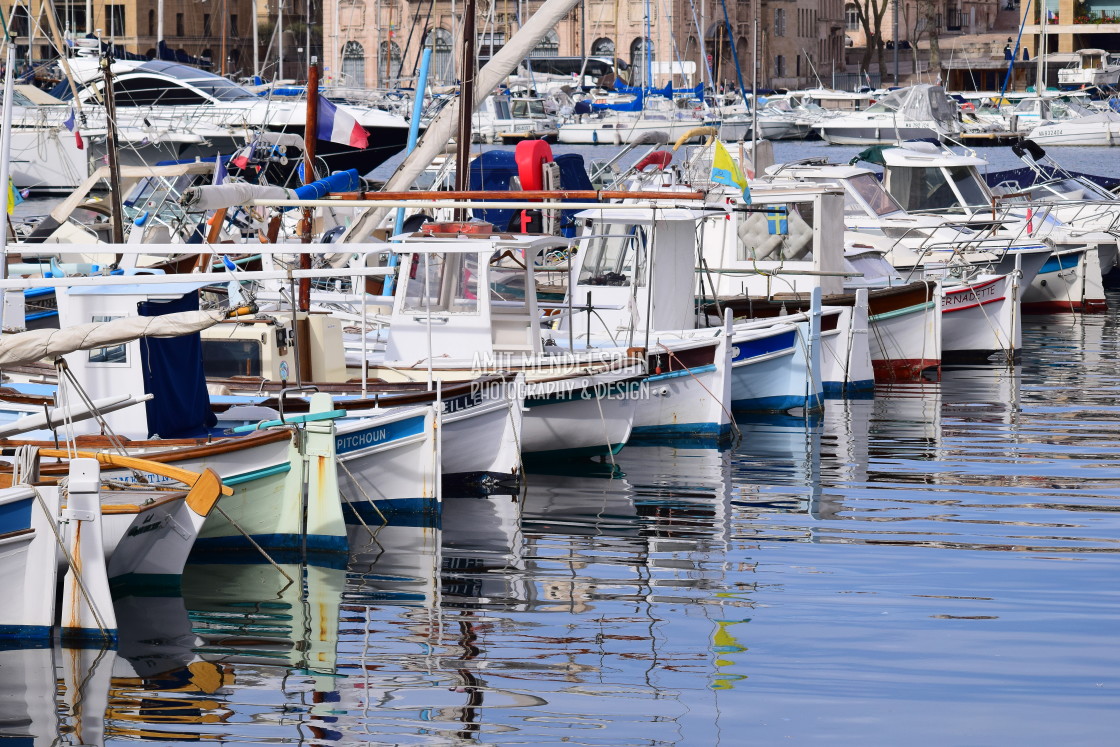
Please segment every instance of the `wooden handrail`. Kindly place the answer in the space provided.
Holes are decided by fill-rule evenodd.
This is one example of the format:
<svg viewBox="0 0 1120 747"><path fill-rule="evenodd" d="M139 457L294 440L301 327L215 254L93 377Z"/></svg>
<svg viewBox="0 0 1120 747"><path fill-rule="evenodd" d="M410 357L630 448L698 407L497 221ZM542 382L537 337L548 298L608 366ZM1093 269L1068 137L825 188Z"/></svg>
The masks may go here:
<svg viewBox="0 0 1120 747"><path fill-rule="evenodd" d="M197 473L167 464L134 457L130 457L108 452L99 452L81 451L71 452L61 449L39 449L40 456L59 458L68 458L75 457L96 459L99 463L117 467L145 471L180 482L192 488L206 473ZM223 484L220 489L221 495L233 495L233 489ZM208 481L213 478L207 477Z"/></svg>
<svg viewBox="0 0 1120 747"><path fill-rule="evenodd" d="M703 200L707 195L703 192L596 190L527 190L513 191L491 190L474 190L458 191L425 190L419 191L369 192L353 192L335 193L330 196L343 200L397 201L419 200L498 200L514 201L521 200L596 200L600 201L622 199L651 200Z"/></svg>

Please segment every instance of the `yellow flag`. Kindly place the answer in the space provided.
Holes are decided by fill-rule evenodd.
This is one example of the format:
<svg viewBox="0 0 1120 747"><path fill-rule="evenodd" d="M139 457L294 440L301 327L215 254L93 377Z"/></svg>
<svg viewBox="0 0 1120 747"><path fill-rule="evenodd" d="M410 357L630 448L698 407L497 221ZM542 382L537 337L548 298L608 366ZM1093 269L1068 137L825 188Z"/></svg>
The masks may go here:
<svg viewBox="0 0 1120 747"><path fill-rule="evenodd" d="M7 212L8 215L13 215L15 206L22 202L23 198L19 191L15 188L14 183L9 176L8 187Z"/></svg>
<svg viewBox="0 0 1120 747"><path fill-rule="evenodd" d="M722 142L716 139L711 174L711 181L729 186L737 187L742 190L743 199L746 204L751 204L751 197L747 181L739 168Z"/></svg>

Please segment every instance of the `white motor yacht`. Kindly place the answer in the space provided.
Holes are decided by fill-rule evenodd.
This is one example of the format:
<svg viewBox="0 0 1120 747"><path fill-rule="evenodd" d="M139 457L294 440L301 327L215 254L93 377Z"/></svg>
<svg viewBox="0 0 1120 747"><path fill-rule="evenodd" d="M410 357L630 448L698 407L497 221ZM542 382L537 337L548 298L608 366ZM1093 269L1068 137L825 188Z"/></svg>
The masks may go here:
<svg viewBox="0 0 1120 747"><path fill-rule="evenodd" d="M865 110L845 116L830 118L812 126L829 144L852 145L890 144L913 139L941 139L959 134L960 126L957 107L940 86L921 84L892 91Z"/></svg>

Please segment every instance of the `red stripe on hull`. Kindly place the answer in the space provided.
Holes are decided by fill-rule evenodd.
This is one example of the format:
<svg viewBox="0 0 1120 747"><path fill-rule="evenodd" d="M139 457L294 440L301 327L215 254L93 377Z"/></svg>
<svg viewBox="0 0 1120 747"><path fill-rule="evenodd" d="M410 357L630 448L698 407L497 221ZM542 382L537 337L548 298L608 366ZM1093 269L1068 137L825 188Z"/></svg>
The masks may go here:
<svg viewBox="0 0 1120 747"><path fill-rule="evenodd" d="M887 383L926 380L940 381L940 359L893 359L891 360L872 360L874 378L877 383ZM930 372L928 376L923 376L923 372Z"/></svg>
<svg viewBox="0 0 1120 747"><path fill-rule="evenodd" d="M1107 303L1105 299L1090 299L1083 302L1054 301L1022 303L1021 309L1024 314L1084 313L1107 313Z"/></svg>

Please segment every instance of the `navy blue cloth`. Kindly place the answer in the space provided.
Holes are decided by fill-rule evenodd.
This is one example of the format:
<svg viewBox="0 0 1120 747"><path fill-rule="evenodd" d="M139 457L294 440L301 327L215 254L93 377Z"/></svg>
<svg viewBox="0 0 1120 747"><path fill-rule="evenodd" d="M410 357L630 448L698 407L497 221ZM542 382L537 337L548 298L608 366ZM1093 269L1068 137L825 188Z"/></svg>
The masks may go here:
<svg viewBox="0 0 1120 747"><path fill-rule="evenodd" d="M177 438L204 436L217 422L211 408L204 375L200 333L170 338L141 338L140 346L145 393L152 394L153 398L145 402L150 437ZM199 309L199 296L196 290L172 301L145 301L137 304L138 315L146 317Z"/></svg>
<svg viewBox="0 0 1120 747"><path fill-rule="evenodd" d="M565 190L590 190L594 189L586 169L583 156L575 153L570 153L553 156L560 172L561 188ZM562 235L568 239L576 235L577 225L576 215L579 210L562 210L560 223ZM568 202L580 202L584 200L564 200Z"/></svg>
<svg viewBox="0 0 1120 747"><path fill-rule="evenodd" d="M469 164L469 186L471 190L495 190L508 191L512 180L518 173L514 152L508 151L491 150L485 151ZM506 230L512 217L516 211L511 209L490 209L484 210L474 209L473 216L477 219L491 223L499 230Z"/></svg>

